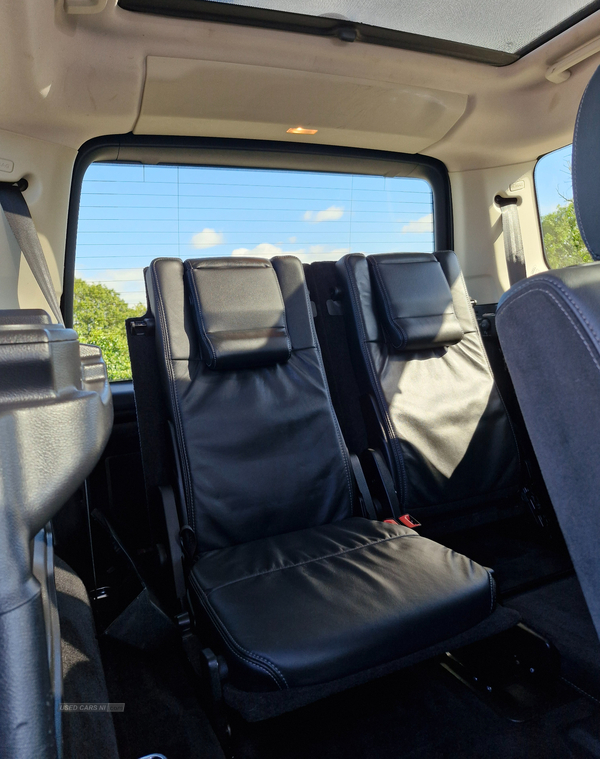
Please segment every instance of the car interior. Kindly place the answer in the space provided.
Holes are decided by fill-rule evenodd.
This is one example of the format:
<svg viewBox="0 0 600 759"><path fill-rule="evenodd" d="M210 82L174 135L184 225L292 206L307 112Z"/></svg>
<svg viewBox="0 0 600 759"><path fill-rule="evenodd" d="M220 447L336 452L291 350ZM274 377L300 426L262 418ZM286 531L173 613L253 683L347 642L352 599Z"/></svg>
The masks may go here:
<svg viewBox="0 0 600 759"><path fill-rule="evenodd" d="M489 1L370 0L20 0L1 8L4 63L0 75L0 754L8 759L281 759L499 757L600 759L600 410L600 157L600 1L524 0L510 9Z"/></svg>

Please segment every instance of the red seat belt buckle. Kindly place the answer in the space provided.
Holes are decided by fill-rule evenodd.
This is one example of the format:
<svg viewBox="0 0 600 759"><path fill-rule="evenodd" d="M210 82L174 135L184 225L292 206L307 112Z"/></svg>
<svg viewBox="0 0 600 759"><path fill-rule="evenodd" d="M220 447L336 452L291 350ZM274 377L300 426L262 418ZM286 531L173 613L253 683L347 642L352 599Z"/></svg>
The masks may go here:
<svg viewBox="0 0 600 759"><path fill-rule="evenodd" d="M412 529L416 528L421 526L421 523L409 514L404 514L398 518L398 522L403 525Z"/></svg>
<svg viewBox="0 0 600 759"><path fill-rule="evenodd" d="M384 523L396 524L394 525L398 524L395 519L386 519L385 518Z"/></svg>

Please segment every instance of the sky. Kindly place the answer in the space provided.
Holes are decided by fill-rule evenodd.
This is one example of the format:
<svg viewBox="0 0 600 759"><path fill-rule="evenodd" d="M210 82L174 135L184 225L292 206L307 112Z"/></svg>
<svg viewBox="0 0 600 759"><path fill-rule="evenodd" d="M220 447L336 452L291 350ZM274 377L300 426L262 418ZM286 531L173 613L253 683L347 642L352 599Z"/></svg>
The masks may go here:
<svg viewBox="0 0 600 759"><path fill-rule="evenodd" d="M298 256L303 262L335 260L350 252L378 253L404 251L434 251L431 189L424 180L413 178L207 167L185 167L98 163L90 165L83 180L77 240L76 276L113 288L131 305L145 301L142 270L156 257L255 256L270 257L284 253Z"/></svg>
<svg viewBox="0 0 600 759"><path fill-rule="evenodd" d="M558 205L562 205L567 202L565 198L572 199L572 182L570 169L572 152L572 145L566 147L543 156L537 163L534 174L539 213L542 216L555 210Z"/></svg>

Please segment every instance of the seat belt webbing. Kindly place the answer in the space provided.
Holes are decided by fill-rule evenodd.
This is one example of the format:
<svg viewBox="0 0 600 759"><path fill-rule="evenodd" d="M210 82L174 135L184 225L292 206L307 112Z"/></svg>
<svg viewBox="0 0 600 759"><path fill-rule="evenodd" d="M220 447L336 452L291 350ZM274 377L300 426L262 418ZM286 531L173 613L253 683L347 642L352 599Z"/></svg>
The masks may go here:
<svg viewBox="0 0 600 759"><path fill-rule="evenodd" d="M352 467L356 484L357 484L360 494L364 511L366 517L372 520L377 520L377 515L369 489L358 457L354 454L350 454L349 457Z"/></svg>
<svg viewBox="0 0 600 759"><path fill-rule="evenodd" d="M496 195L495 202L500 207L501 213L504 244L510 286L527 277L526 264L516 198L504 198Z"/></svg>
<svg viewBox="0 0 600 759"><path fill-rule="evenodd" d="M7 221L30 268L55 318L59 324L64 324L59 303L50 274L45 256L27 204L20 189L15 184L0 182L0 204L6 216Z"/></svg>

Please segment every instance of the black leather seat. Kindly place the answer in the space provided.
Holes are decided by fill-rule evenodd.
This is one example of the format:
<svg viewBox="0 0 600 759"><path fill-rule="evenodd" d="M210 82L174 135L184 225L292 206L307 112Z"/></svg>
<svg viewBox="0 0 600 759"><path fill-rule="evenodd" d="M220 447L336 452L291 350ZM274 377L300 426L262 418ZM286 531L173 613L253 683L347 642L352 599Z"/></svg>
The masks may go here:
<svg viewBox="0 0 600 759"><path fill-rule="evenodd" d="M495 384L457 258L451 250L434 253L400 253L365 256L361 254L348 254L336 264L345 299L345 313L369 434L369 444L385 453L403 510L430 524L435 519L460 518L461 512L469 512L469 518L484 521L515 510L515 496L520 480L520 459L516 441L504 404Z"/></svg>
<svg viewBox="0 0 600 759"><path fill-rule="evenodd" d="M600 262L536 274L514 285L501 299L497 314L498 334L532 443L596 629L600 633L600 465ZM575 212L583 239L593 259L600 260L600 215L598 208L600 193L600 72L599 68L591 79L582 99L575 127L572 164Z"/></svg>
<svg viewBox="0 0 600 759"><path fill-rule="evenodd" d="M208 635L227 661L230 676L225 690L228 700L248 716L261 718L293 707L403 665L415 652L438 653L456 636L481 637L515 623L506 610L495 610L494 583L488 570L404 527L356 517L354 484L347 453L330 400L300 261L290 256L271 260L231 258L193 260L157 259L146 272L149 303L157 323L157 346L181 463L187 523L196 534L197 548L188 582L198 609L200 633ZM257 712L257 696L264 697Z"/></svg>

